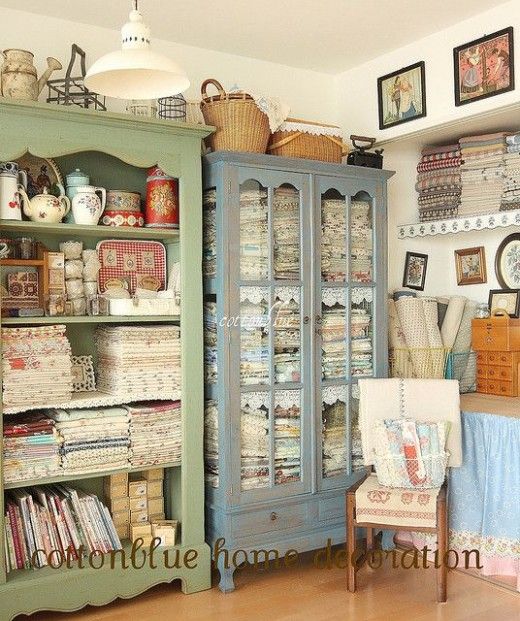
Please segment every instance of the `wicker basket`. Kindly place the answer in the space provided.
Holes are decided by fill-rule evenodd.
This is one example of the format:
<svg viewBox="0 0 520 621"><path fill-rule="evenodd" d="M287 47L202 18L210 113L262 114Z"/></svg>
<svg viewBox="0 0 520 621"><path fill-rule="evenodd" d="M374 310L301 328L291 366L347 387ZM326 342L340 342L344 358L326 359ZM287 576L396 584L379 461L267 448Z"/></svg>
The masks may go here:
<svg viewBox="0 0 520 621"><path fill-rule="evenodd" d="M207 79L201 86L202 101L200 105L206 124L216 126L216 131L206 139L208 144L213 151L225 150L232 151L241 151L259 153L265 153L269 139L270 131L268 117L259 109L251 96L245 93L226 93L220 83L213 79ZM214 96L207 96L207 86L212 85L216 87L219 94Z"/></svg>
<svg viewBox="0 0 520 621"><path fill-rule="evenodd" d="M274 132L271 136L268 148L268 152L274 155L286 157L310 159L334 163L341 163L342 157L348 153L347 145L343 143L340 129L335 126L317 123L313 123L296 119L288 118L287 122L302 124L316 127L331 128L337 129L337 135L319 135L301 131L283 130Z"/></svg>

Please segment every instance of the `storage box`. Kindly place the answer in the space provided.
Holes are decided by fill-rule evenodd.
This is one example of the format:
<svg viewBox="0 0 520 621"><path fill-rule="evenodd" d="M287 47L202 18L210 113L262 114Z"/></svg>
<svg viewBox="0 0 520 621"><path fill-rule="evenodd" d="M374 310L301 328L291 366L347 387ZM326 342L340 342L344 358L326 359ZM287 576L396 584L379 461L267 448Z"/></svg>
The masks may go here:
<svg viewBox="0 0 520 621"><path fill-rule="evenodd" d="M163 496L163 480L158 480L148 481L148 494L147 494L149 498L157 498Z"/></svg>
<svg viewBox="0 0 520 621"><path fill-rule="evenodd" d="M176 534L178 521L174 520L165 520L163 521L152 522L152 537L161 539L160 546L174 546L176 541Z"/></svg>
<svg viewBox="0 0 520 621"><path fill-rule="evenodd" d="M156 513L154 514L149 514L149 519L147 520L151 523L165 520L165 513Z"/></svg>
<svg viewBox="0 0 520 621"><path fill-rule="evenodd" d="M130 522L133 524L144 523L149 521L149 517L148 512L147 510L143 510L141 511L130 511Z"/></svg>
<svg viewBox="0 0 520 621"><path fill-rule="evenodd" d="M139 538L151 538L151 524L148 522L140 524L130 524L129 531L132 542Z"/></svg>
<svg viewBox="0 0 520 621"><path fill-rule="evenodd" d="M134 299L109 299L109 314L117 316L132 316L136 315L143 316L151 315L164 316L174 316L180 314L180 307L176 299L162 298L156 298L150 299L144 298Z"/></svg>
<svg viewBox="0 0 520 621"><path fill-rule="evenodd" d="M146 497L138 496L140 497L131 497L129 500L129 506L130 510L135 512L139 511L148 510L148 502Z"/></svg>
<svg viewBox="0 0 520 621"><path fill-rule="evenodd" d="M119 524L114 524L114 525L116 532L120 539L128 539L129 537L129 523L123 523Z"/></svg>
<svg viewBox="0 0 520 621"><path fill-rule="evenodd" d="M148 498L148 506L147 506L149 514L154 515L160 513L164 513L164 497L159 497L157 498Z"/></svg>
<svg viewBox="0 0 520 621"><path fill-rule="evenodd" d="M120 498L128 496L128 487L126 484L122 484L112 485L108 479L105 479L104 484L104 493L106 498Z"/></svg>
<svg viewBox="0 0 520 621"><path fill-rule="evenodd" d="M152 469L146 470L141 473L142 477L149 482L151 481L162 480L164 479L164 468L156 468Z"/></svg>
<svg viewBox="0 0 520 621"><path fill-rule="evenodd" d="M108 508L111 514L112 514L130 510L129 499L126 495L125 497L111 498L107 498L107 502Z"/></svg>
<svg viewBox="0 0 520 621"><path fill-rule="evenodd" d="M65 262L64 253L62 252L47 252L48 260L48 265L49 269L59 269L64 270L64 266Z"/></svg>
<svg viewBox="0 0 520 621"><path fill-rule="evenodd" d="M130 523L130 513L132 513L128 510L124 510L126 511L121 511L112 513L111 515L113 523L117 526L117 525L128 524Z"/></svg>
<svg viewBox="0 0 520 621"><path fill-rule="evenodd" d="M148 485L147 481L142 479L136 480L130 480L128 484L128 494L130 498L145 497L147 496L147 491Z"/></svg>
<svg viewBox="0 0 520 621"><path fill-rule="evenodd" d="M492 317L484 319L472 319L472 349L476 351L520 351L520 319L512 319L508 317Z"/></svg>
<svg viewBox="0 0 520 621"><path fill-rule="evenodd" d="M112 486L123 485L127 486L128 484L129 477L127 472L123 472L121 473L117 473L105 478L105 483L108 479L108 483Z"/></svg>

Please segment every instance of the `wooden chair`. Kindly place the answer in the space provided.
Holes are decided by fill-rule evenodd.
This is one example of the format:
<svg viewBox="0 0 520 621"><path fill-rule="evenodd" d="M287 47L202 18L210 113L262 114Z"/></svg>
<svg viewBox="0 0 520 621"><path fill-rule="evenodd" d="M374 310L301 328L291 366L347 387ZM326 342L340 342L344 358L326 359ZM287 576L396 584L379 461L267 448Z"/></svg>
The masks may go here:
<svg viewBox="0 0 520 621"><path fill-rule="evenodd" d="M380 485L375 474L370 471L373 461L373 436L370 432L371 425L375 420L404 417L422 421L451 420L451 427L447 442L447 449L450 453L449 467L461 466L462 456L460 421L460 408L458 382L450 380L360 380L360 412L359 417L364 460L368 472L346 491L346 527L347 587L350 592L356 592L356 573L366 556L374 547L374 530L384 529L413 531L436 534L438 554L437 585L437 602L445 602L447 598L447 563L443 562L448 551L448 536L447 483L438 488L423 490L391 488ZM360 558L356 558L356 528L366 528L366 551Z"/></svg>

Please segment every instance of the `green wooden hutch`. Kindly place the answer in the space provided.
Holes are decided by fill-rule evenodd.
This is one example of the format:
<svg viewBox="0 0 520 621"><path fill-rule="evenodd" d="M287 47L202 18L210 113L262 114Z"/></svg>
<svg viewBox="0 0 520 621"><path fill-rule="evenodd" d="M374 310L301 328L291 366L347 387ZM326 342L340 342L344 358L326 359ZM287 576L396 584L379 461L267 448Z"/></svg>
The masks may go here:
<svg viewBox="0 0 520 621"><path fill-rule="evenodd" d="M21 613L29 614L39 610L73 611L88 604L103 605L119 597L130 598L159 583L180 579L185 594L210 588L210 547L205 543L204 528L202 277L201 268L202 228L200 142L212 129L203 126L43 104L0 99L0 161L14 160L27 152L40 157L53 158L64 175L77 167L88 172L96 185L145 192L146 167L158 164L170 175L179 179L180 195L180 230L33 223L28 221L0 221L1 237L32 237L42 242L51 250L57 250L60 240L82 239L86 248L94 248L98 241L106 238L160 240L166 244L168 263L180 260L182 277L181 317L76 317L8 318L2 320L1 326L24 325L65 324L74 353L93 354L93 332L97 324L105 322L129 324L174 322L182 324L182 461L180 465L165 464L165 501L167 518L181 521L181 536L177 547L182 557L189 548L197 552L193 568L168 569L160 562L155 570L146 565L140 569L112 569L106 562L102 569L52 568L17 570L7 573L4 561L4 489L45 483L74 481L78 487L101 494L104 472L90 475L66 476L7 484L0 478L0 618L6 621Z"/></svg>

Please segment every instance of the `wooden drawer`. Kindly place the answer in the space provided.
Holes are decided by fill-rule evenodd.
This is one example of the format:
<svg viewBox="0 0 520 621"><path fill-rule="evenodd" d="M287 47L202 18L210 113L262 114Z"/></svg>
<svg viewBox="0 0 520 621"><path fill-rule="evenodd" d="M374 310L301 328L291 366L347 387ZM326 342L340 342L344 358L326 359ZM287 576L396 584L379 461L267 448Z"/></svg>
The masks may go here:
<svg viewBox="0 0 520 621"><path fill-rule="evenodd" d="M487 352L487 364L490 365L511 366L513 359L514 354L511 352L497 351L492 352Z"/></svg>
<svg viewBox="0 0 520 621"><path fill-rule="evenodd" d="M310 515L309 508L306 504L284 506L266 510L254 511L232 516L232 532L234 537L241 537L255 535L279 530L290 529L295 529L306 525L310 520Z"/></svg>
<svg viewBox="0 0 520 621"><path fill-rule="evenodd" d="M486 351L478 351L476 355L477 362L479 365L483 365L487 364L488 355Z"/></svg>
<svg viewBox="0 0 520 621"><path fill-rule="evenodd" d="M488 351L516 351L520 350L520 319L501 318L477 319L472 320L472 348L477 351L481 350Z"/></svg>
<svg viewBox="0 0 520 621"><path fill-rule="evenodd" d="M345 520L346 502L344 496L340 494L340 497L334 497L321 500L318 507L318 519L320 522L337 521L338 519Z"/></svg>
<svg viewBox="0 0 520 621"><path fill-rule="evenodd" d="M497 380L487 380L487 387L486 392L489 394L499 394L499 386L500 382Z"/></svg>
<svg viewBox="0 0 520 621"><path fill-rule="evenodd" d="M498 394L505 396L516 396L516 392L514 388L513 382L509 381L501 381L499 382L498 383Z"/></svg>
<svg viewBox="0 0 520 621"><path fill-rule="evenodd" d="M477 387L476 389L478 393L487 393L488 391L488 383L486 379L477 378Z"/></svg>
<svg viewBox="0 0 520 621"><path fill-rule="evenodd" d="M496 380L512 382L513 378L513 370L511 366L496 366L492 367L488 367L487 378Z"/></svg>
<svg viewBox="0 0 520 621"><path fill-rule="evenodd" d="M477 367L477 378L487 379L488 366L479 364Z"/></svg>

